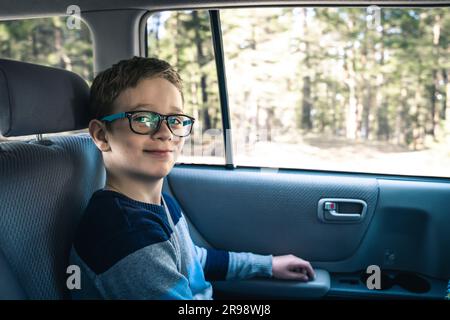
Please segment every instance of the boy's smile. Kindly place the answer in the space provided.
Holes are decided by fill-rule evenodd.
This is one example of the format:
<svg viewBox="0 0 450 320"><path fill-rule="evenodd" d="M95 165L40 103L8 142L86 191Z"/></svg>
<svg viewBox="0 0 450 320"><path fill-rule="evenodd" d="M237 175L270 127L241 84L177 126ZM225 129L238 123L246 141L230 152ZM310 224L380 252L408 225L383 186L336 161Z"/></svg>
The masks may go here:
<svg viewBox="0 0 450 320"><path fill-rule="evenodd" d="M156 157L161 159L168 158L171 154L174 151L170 150L144 150L144 153L148 154L148 155Z"/></svg>

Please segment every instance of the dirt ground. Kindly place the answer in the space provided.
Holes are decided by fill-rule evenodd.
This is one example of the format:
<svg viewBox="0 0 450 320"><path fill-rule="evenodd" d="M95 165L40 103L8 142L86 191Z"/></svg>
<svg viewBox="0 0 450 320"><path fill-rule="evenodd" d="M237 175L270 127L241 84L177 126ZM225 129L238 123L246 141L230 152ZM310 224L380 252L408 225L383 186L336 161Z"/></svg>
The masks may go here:
<svg viewBox="0 0 450 320"><path fill-rule="evenodd" d="M443 142L430 144L428 148L418 151L413 151L401 146L384 142L364 141L352 141L341 138L330 138L313 137L301 139L295 143L277 142L254 142L238 149L234 146L234 161L237 165L276 168L291 168L373 173L419 176L444 177L450 177L450 139ZM223 152L218 152L216 156L212 155L210 146L203 146L203 154L196 151L195 156L186 152L180 159L180 162L191 163L201 163L224 164ZM218 147L223 150L223 143Z"/></svg>

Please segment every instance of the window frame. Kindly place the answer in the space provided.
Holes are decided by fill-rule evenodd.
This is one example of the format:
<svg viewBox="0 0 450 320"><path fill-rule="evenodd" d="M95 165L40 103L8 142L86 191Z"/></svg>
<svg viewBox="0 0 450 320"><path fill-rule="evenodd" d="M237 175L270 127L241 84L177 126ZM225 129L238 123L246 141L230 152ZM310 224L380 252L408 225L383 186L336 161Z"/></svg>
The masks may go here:
<svg viewBox="0 0 450 320"><path fill-rule="evenodd" d="M187 167L191 166L200 167L218 167L231 170L238 169L259 169L266 168L261 166L239 165L234 162L232 143L232 131L231 126L225 62L224 57L224 47L222 35L222 27L220 19L220 11L228 9L240 9L281 7L285 8L292 7L335 7L344 8L367 7L375 4L370 2L364 3L354 3L350 2L340 3L336 3L332 2L323 4L305 3L288 4L281 2L277 2L269 5L259 4L254 5L246 3L231 6L221 5L214 6L213 9L204 6L184 7L175 8L171 7L159 7L154 10L150 10L142 17L140 29L144 39L140 42L142 56L148 57L147 20L155 13L170 11L197 10L205 10L209 13L217 76L219 90L220 108L221 112L225 159L225 164L207 164L185 163L175 164L179 167ZM346 171L323 169L292 168L286 167L272 167L271 169L288 172L300 172L330 175L336 174L369 177L380 179L386 179L406 181L437 182L450 182L450 177L440 176L426 176L403 174L384 173L380 172ZM437 2L419 1L413 3L401 1L394 1L391 3L383 2L377 5L383 8L419 8L448 7L448 3Z"/></svg>

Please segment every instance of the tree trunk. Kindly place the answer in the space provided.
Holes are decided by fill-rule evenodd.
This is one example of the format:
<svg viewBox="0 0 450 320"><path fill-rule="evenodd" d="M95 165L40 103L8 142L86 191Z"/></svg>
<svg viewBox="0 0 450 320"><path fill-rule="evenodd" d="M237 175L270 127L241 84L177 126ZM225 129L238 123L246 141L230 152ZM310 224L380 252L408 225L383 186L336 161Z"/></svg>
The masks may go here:
<svg viewBox="0 0 450 320"><path fill-rule="evenodd" d="M433 68L432 75L431 94L431 108L430 113L431 119L431 128L430 132L433 137L435 137L436 132L436 127L438 120L439 113L437 112L436 103L437 105L436 97L438 85L438 70ZM440 17L439 15L435 15L435 22L433 28L433 41L434 49L433 47L434 54L434 58L437 65L439 64L439 46L441 26Z"/></svg>
<svg viewBox="0 0 450 320"><path fill-rule="evenodd" d="M301 125L302 129L308 130L308 131L312 129L311 110L312 110L311 97L311 80L309 75L303 77L302 104L302 120ZM307 63L305 63L305 64L309 70L309 67Z"/></svg>
<svg viewBox="0 0 450 320"><path fill-rule="evenodd" d="M205 56L203 50L203 41L200 34L199 28L194 28L195 32L195 43L197 51L197 62L199 67L200 75L200 84L202 104L202 113L203 127L205 131L211 128L211 120L209 112L208 104L207 81L207 75L204 71L203 68L206 62ZM194 10L192 13L193 23L196 26L200 25L200 20L198 16L198 12Z"/></svg>
<svg viewBox="0 0 450 320"><path fill-rule="evenodd" d="M446 113L448 101L449 98L448 93L449 79L448 74L446 69L442 69L441 72L442 77L443 81L442 100L442 105L440 113L440 118L444 120L446 120Z"/></svg>
<svg viewBox="0 0 450 320"><path fill-rule="evenodd" d="M58 51L59 59L59 65L62 69L66 69L67 70L72 71L72 63L70 58L64 51L63 44L62 33L61 29L55 27L54 32L54 41L55 39L54 46L57 53Z"/></svg>
<svg viewBox="0 0 450 320"><path fill-rule="evenodd" d="M305 68L303 69L305 73L303 76L302 102L301 124L301 128L305 130L310 131L313 127L311 116L312 107L311 92L311 78L309 74L310 70L311 70L309 53L309 43L307 37L308 31L307 33L306 12L304 8L302 9L303 29L303 34L301 38L304 42L304 59L303 63Z"/></svg>
<svg viewBox="0 0 450 320"><path fill-rule="evenodd" d="M349 139L356 139L357 121L357 108L356 85L356 76L354 68L354 53L353 48L349 48L344 56L345 62L345 68L346 72L345 76L346 78L345 82L347 85L349 94L348 103L346 114L346 137Z"/></svg>
<svg viewBox="0 0 450 320"><path fill-rule="evenodd" d="M358 103L356 89L357 82L356 78L355 65L355 50L352 43L349 48L345 50L344 59L345 78L345 82L348 87L349 96L348 101L348 106L346 112L346 137L353 140L356 139L357 127L357 113ZM352 32L354 27L354 23L350 15L347 24L348 31Z"/></svg>
<svg viewBox="0 0 450 320"><path fill-rule="evenodd" d="M436 102L437 104L436 98L438 81L437 76L437 70L433 68L432 75L432 83L430 86L430 91L429 89L430 95L430 129L427 133L432 135L434 138L435 134L436 124L437 124L436 117L437 114L436 109Z"/></svg>

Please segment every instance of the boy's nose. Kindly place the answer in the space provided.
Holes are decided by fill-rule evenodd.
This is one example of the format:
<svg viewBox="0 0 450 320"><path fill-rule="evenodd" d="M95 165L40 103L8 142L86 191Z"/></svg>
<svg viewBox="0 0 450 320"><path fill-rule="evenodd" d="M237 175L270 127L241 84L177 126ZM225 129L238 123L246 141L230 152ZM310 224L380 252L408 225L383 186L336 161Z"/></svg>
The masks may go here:
<svg viewBox="0 0 450 320"><path fill-rule="evenodd" d="M173 135L168 126L167 120L163 120L160 125L158 130L154 133L152 134L153 138L163 140L171 140L173 139Z"/></svg>

